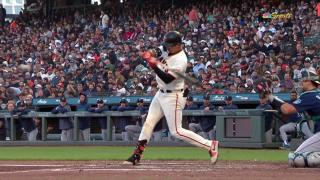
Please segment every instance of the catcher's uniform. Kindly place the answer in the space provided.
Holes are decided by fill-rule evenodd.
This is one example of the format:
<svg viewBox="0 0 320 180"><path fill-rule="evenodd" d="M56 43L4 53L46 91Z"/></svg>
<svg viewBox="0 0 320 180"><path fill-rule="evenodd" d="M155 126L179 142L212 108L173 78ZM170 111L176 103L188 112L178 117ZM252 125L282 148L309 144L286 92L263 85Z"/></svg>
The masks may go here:
<svg viewBox="0 0 320 180"><path fill-rule="evenodd" d="M316 123L320 121L320 91L319 91L313 90L315 91L307 91L301 94L299 98L291 104L295 107L298 112L302 112L306 111ZM320 132L318 132L312 136L305 141L296 149L295 153L314 152L320 152Z"/></svg>
<svg viewBox="0 0 320 180"><path fill-rule="evenodd" d="M197 146L210 150L213 141L205 139L199 135L191 131L182 128L182 111L184 108L186 101L186 97L183 97L185 84L184 80L181 76L177 76L174 72L179 72L185 74L187 66L187 57L184 51L181 51L176 54L169 56L163 60L163 66L158 68L164 71L169 73L176 78L169 83L165 83L157 74L156 78L159 88L159 90L154 97L150 105L149 112L138 140L145 140L149 141L155 126L160 119L165 116L170 132L175 137L190 143Z"/></svg>

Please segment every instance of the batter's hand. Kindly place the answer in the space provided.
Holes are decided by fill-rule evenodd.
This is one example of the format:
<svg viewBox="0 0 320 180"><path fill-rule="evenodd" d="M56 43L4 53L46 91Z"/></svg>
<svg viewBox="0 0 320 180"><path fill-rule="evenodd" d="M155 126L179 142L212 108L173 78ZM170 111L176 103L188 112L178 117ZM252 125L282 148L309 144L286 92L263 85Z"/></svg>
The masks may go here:
<svg viewBox="0 0 320 180"><path fill-rule="evenodd" d="M156 67L159 62L158 60L157 62L157 59L153 57L149 58L151 59L147 59L147 61L150 67L152 68Z"/></svg>
<svg viewBox="0 0 320 180"><path fill-rule="evenodd" d="M151 58L152 57L153 57L152 53L148 51L143 51L145 52L141 52L140 55L143 59L147 60Z"/></svg>
<svg viewBox="0 0 320 180"><path fill-rule="evenodd" d="M151 68L152 68L156 67L159 62L155 57L153 57L152 53L148 51L143 52L141 53L141 57L146 60Z"/></svg>

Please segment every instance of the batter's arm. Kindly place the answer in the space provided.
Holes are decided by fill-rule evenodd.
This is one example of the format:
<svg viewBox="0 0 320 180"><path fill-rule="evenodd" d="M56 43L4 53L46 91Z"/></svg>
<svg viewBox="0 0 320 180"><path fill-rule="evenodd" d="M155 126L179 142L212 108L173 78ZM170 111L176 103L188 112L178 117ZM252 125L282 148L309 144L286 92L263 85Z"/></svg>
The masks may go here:
<svg viewBox="0 0 320 180"><path fill-rule="evenodd" d="M165 66L160 62L155 59L156 58L150 57L152 58L147 59L147 61L150 66L155 72L160 79L165 83L168 84L172 82L172 81L176 79L175 78L170 72L171 71L169 71L164 68L161 68Z"/></svg>
<svg viewBox="0 0 320 180"><path fill-rule="evenodd" d="M154 67L153 69L160 79L167 84L171 83L174 79L175 81L175 77L168 72L166 72L158 67L158 66Z"/></svg>

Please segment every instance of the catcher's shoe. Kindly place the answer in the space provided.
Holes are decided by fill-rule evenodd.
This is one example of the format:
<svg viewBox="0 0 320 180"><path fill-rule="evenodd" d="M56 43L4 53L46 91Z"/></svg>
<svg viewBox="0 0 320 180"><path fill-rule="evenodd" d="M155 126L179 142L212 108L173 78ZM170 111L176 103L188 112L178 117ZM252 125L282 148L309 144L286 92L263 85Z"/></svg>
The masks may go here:
<svg viewBox="0 0 320 180"><path fill-rule="evenodd" d="M129 164L136 165L140 162L141 156L140 154L132 154L127 160L122 163L125 164Z"/></svg>
<svg viewBox="0 0 320 180"><path fill-rule="evenodd" d="M209 153L211 160L212 161L209 163L214 164L217 162L218 156L218 147L219 141L216 141L212 140L212 144L210 148Z"/></svg>
<svg viewBox="0 0 320 180"><path fill-rule="evenodd" d="M288 144L283 143L282 146L278 147L283 150L287 150L290 151L290 145Z"/></svg>

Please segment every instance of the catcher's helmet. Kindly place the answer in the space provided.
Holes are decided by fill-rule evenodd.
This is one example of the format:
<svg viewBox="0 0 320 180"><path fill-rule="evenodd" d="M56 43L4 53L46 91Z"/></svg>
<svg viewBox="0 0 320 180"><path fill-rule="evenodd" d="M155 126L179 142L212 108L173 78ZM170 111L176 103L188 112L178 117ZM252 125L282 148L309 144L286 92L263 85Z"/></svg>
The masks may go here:
<svg viewBox="0 0 320 180"><path fill-rule="evenodd" d="M164 46L166 47L170 47L174 46L178 44L182 44L182 35L177 31L171 31L167 33L164 37Z"/></svg>
<svg viewBox="0 0 320 180"><path fill-rule="evenodd" d="M311 80L315 86L316 86L320 85L319 74L320 76L320 69L318 69L317 72L313 71L304 71L300 74L302 74L302 79L305 80Z"/></svg>

